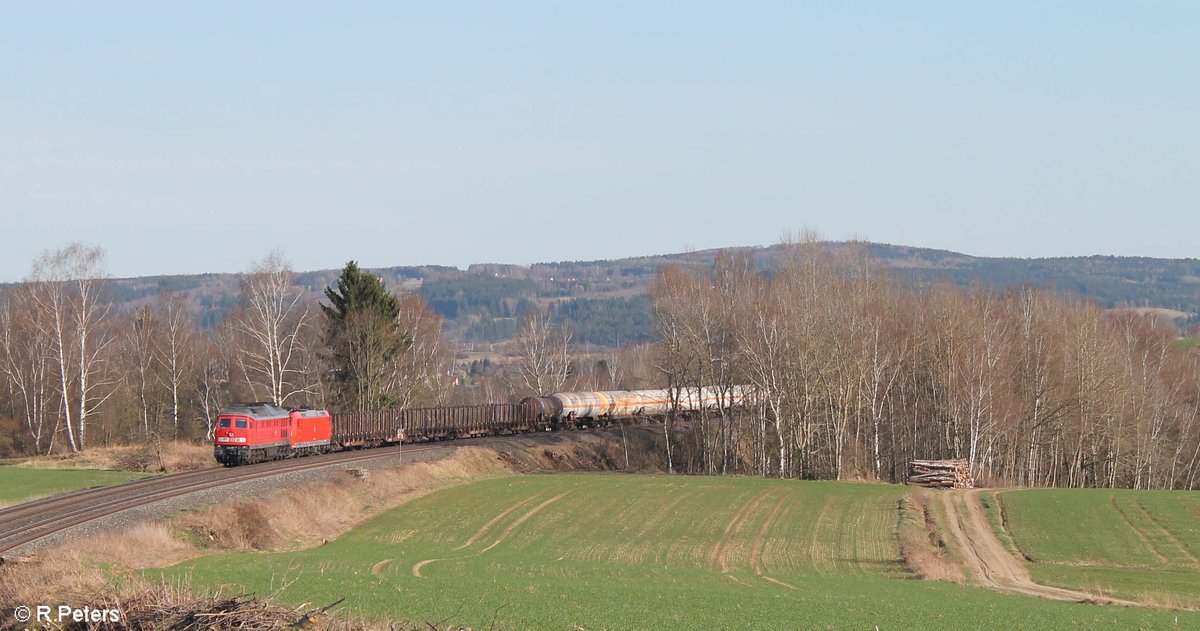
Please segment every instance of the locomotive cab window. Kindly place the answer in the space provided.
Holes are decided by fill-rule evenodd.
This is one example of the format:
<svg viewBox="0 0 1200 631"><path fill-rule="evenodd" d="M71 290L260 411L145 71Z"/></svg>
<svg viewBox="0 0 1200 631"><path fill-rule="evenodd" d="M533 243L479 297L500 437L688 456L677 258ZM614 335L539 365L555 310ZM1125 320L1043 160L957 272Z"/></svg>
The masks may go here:
<svg viewBox="0 0 1200 631"><path fill-rule="evenodd" d="M228 418L221 418L223 419L219 419L219 427L224 428L229 428L230 426L230 419Z"/></svg>
<svg viewBox="0 0 1200 631"><path fill-rule="evenodd" d="M235 424L236 428L243 429L247 428L247 421L244 419L238 419Z"/></svg>

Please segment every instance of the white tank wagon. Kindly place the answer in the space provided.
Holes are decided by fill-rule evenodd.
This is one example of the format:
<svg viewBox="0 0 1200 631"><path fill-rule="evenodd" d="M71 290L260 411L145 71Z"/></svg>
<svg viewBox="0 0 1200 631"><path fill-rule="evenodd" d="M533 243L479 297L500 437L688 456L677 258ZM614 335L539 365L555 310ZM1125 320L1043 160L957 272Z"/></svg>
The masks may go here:
<svg viewBox="0 0 1200 631"><path fill-rule="evenodd" d="M528 419L535 416L552 420L559 424L586 426L616 419L665 416L671 411L675 403L670 390L567 392L554 393L546 397L529 397L521 402L523 413ZM753 391L750 386L737 385L726 389L709 387L701 388L686 388L678 393L678 412L685 414L708 410L744 406L750 403Z"/></svg>

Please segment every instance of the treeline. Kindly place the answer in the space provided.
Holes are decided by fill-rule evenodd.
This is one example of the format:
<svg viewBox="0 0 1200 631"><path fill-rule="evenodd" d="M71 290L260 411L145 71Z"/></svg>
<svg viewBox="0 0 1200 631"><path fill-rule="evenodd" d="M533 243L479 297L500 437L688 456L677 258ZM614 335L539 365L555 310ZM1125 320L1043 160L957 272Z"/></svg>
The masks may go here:
<svg viewBox="0 0 1200 631"><path fill-rule="evenodd" d="M140 307L119 312L108 293L103 251L76 244L40 257L25 281L5 287L0 297L0 454L64 451L117 442L210 436L216 412L229 402L254 400L359 409L505 401L554 391L752 385L758 393L755 408L734 418L720 415L664 425L676 470L812 478L902 480L908 460L964 457L978 480L1028 485L1196 488L1200 453L1200 351L1175 343L1175 329L1163 322L1028 288L962 288L949 282L918 288L873 267L866 246L831 249L808 242L790 246L765 270L743 255L718 255L710 267L662 267L648 303L637 298L563 302L550 309L499 307L513 296L496 294L473 300L462 285L433 293L441 299L513 310L502 320L513 341L495 361L480 361L455 388L456 371L439 314L418 294L397 293L350 262L328 289L300 286L282 255L273 252L240 276L237 307L212 324L197 322L195 303L169 291L145 297ZM578 352L603 336L637 340L620 322L654 327L656 342Z"/></svg>
<svg viewBox="0 0 1200 631"><path fill-rule="evenodd" d="M582 298L551 304L550 311L555 320L573 330L579 342L616 347L626 344L653 340L654 331L654 319L649 295L639 295L629 298Z"/></svg>
<svg viewBox="0 0 1200 631"><path fill-rule="evenodd" d="M792 477L902 479L905 462L915 459L965 458L979 481L1071 487L1196 488L1200 449L1200 368L1196 355L1173 343L1176 332L1169 324L1131 314L1110 314L1094 304L1027 288L999 291L981 286L965 289L947 282L922 290L896 281L871 265L866 248L843 248L835 255L814 242L791 246L775 268L760 272L745 257L722 256L705 271L663 268L654 289L656 319L661 345L660 367L670 387L754 385L760 395L750 423L722 416L702 419L676 434L678 466L702 472L739 472Z"/></svg>
<svg viewBox="0 0 1200 631"><path fill-rule="evenodd" d="M81 450L95 445L211 436L212 423L221 408L232 401L270 401L283 406L392 407L441 403L450 390L452 353L442 339L441 320L419 295L387 293L378 277L360 273L352 263L342 272L387 308L383 322L351 300L331 315L320 309L320 295L296 284L294 274L279 252L269 254L241 276L238 303L221 322L203 323L196 319L197 306L178 293L162 292L145 299L142 305L124 313L114 308L101 249L74 244L39 257L26 280L6 287L0 295L0 455Z"/></svg>
<svg viewBox="0 0 1200 631"><path fill-rule="evenodd" d="M448 319L454 319L471 315L500 318L509 318L523 315L533 309L532 297L537 293L534 281L522 279L497 278L485 276L468 276L461 278L424 282L420 291L428 303L440 315Z"/></svg>
<svg viewBox="0 0 1200 631"><path fill-rule="evenodd" d="M649 295L643 294L630 297L570 298L585 281L574 279L553 281L494 277L480 274L461 278L426 281L419 290L434 310L448 321L453 321L455 336L467 342L499 342L514 339L524 318L541 310L536 301L543 301L555 322L570 326L579 342L614 347L633 342L647 341L653 338L653 321Z"/></svg>
<svg viewBox="0 0 1200 631"><path fill-rule="evenodd" d="M1102 306L1112 308L1158 306L1195 314L1200 310L1200 261L1193 259L1160 259L1144 257L1093 256L1025 259L972 257L954 253L876 244L871 244L869 249L876 258L890 264L898 276L927 286L939 280L948 279L967 289L975 282L983 282L1002 290L1030 285L1078 295L1097 301Z"/></svg>

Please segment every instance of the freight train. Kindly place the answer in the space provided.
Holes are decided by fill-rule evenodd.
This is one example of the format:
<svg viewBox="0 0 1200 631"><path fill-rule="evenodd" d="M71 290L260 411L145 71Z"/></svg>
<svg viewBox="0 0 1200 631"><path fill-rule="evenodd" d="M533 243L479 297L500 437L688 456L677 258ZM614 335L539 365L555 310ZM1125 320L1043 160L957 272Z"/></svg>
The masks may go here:
<svg viewBox="0 0 1200 631"><path fill-rule="evenodd" d="M219 463L229 466L349 449L418 442L604 426L617 421L637 419L662 419L673 409L686 416L700 411L743 406L749 402L752 390L745 385L725 389L705 388L684 389L673 399L669 390L581 392L556 393L543 397L529 397L516 404L494 404L403 409L335 414L310 408L286 409L267 403L247 403L230 405L219 414L214 434L214 456Z"/></svg>

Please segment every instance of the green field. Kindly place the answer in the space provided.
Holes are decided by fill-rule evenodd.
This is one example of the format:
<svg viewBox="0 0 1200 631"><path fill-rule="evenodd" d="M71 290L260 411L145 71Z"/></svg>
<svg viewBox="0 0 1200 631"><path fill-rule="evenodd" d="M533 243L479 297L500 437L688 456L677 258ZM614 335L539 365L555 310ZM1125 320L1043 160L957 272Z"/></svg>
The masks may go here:
<svg viewBox="0 0 1200 631"><path fill-rule="evenodd" d="M277 553L222 553L182 563L163 572L172 583L275 596L284 602L325 604L344 597L341 614L421 623L438 621L477 628L542 629L812 628L897 629L930 628L1174 628L1176 618L1185 625L1200 625L1199 614L1076 604L994 593L983 589L911 579L902 565L896 537L899 501L908 489L893 485L787 481L735 478L593 474L558 474L508 477L456 487L428 495L380 515L337 540L315 549Z"/></svg>
<svg viewBox="0 0 1200 631"><path fill-rule="evenodd" d="M88 470L50 469L5 466L0 466L0 505L8 505L43 496L52 495L87 488L107 485L145 477L146 474L115 471Z"/></svg>
<svg viewBox="0 0 1200 631"><path fill-rule="evenodd" d="M1186 348L1200 347L1200 337L1194 337L1182 339L1177 342L1179 346Z"/></svg>
<svg viewBox="0 0 1200 631"><path fill-rule="evenodd" d="M1006 514L1006 528L1023 554L1034 561L1030 566L1035 580L1047 584L1094 591L1125 598L1200 607L1200 492L1091 489L1031 489L999 493Z"/></svg>

